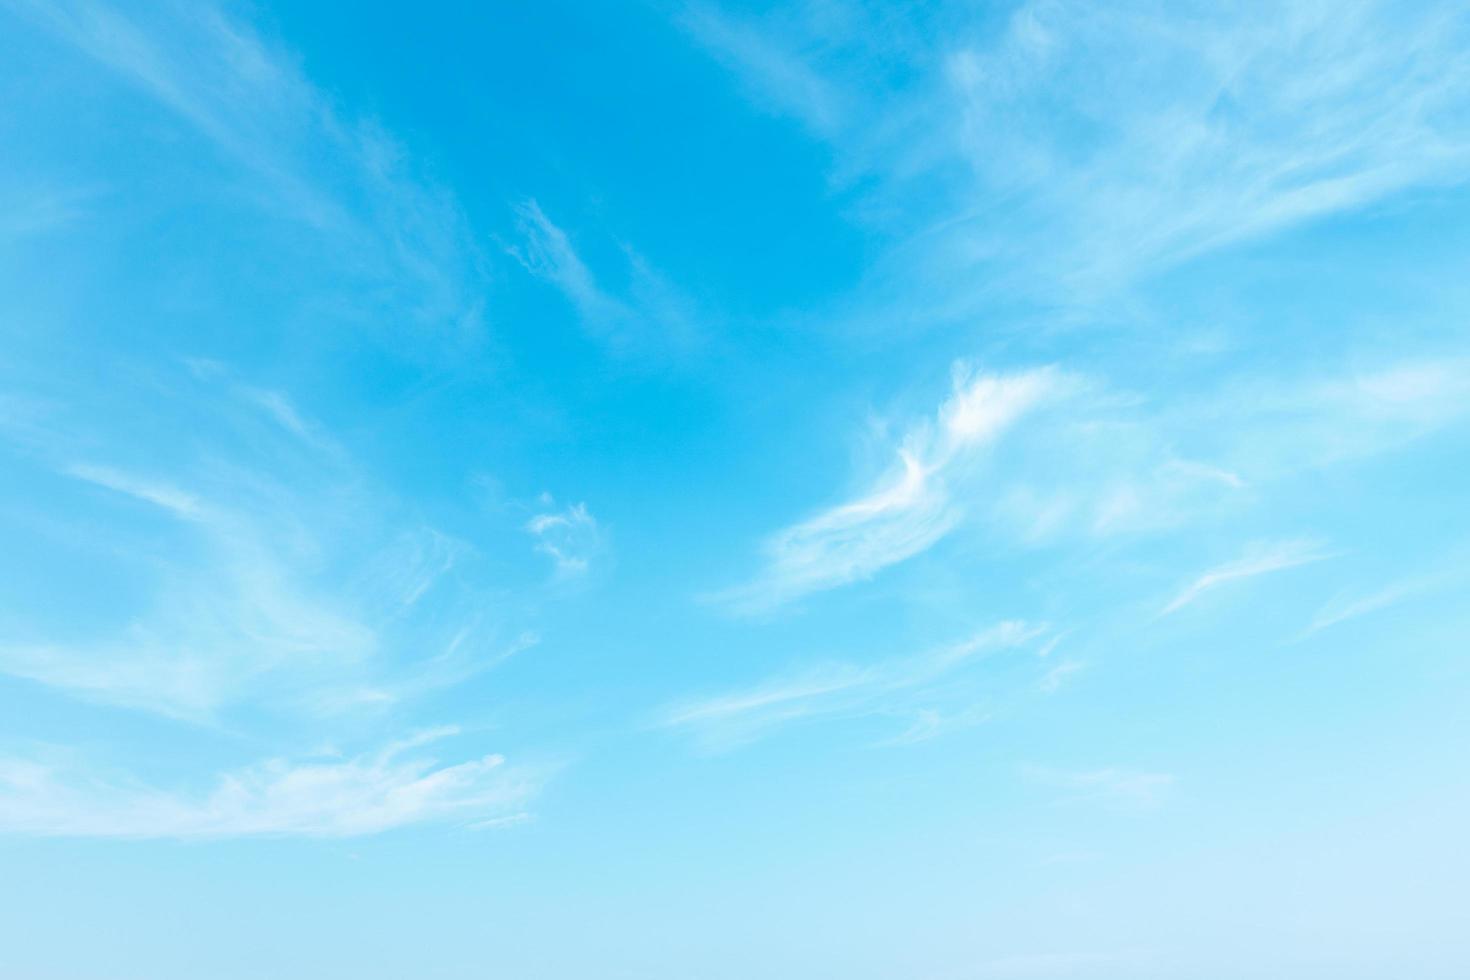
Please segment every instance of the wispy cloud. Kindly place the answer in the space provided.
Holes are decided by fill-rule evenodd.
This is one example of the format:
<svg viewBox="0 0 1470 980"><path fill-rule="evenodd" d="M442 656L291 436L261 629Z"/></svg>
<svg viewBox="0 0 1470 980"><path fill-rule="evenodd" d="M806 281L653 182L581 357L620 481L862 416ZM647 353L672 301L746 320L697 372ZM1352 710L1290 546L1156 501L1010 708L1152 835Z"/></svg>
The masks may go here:
<svg viewBox="0 0 1470 980"><path fill-rule="evenodd" d="M507 626L516 614L507 602L492 616L485 601L492 594L469 544L422 523L397 519L394 496L364 477L345 453L278 391L262 407L259 389L221 382L220 369L199 384L207 399L187 384L171 391L195 432L210 433L208 456L148 469L82 459L58 461L51 468L91 491L72 502L74 515L96 515L98 529L80 547L126 582L131 607L97 615L86 628L64 627L7 607L7 629L0 641L0 672L45 684L84 699L135 708L197 722L219 722L222 713L248 705L324 713L391 707L468 678L504 659L506 650L532 645L527 628ZM76 428L49 427L44 417L36 422L38 442L57 455L84 438ZM90 609L87 597L77 597L74 608ZM261 427L259 412L264 406L270 426Z"/></svg>
<svg viewBox="0 0 1470 980"><path fill-rule="evenodd" d="M1080 661L1068 659L1058 663L1046 671L1038 683L1038 689L1042 692L1048 694L1055 693L1069 678L1085 669L1087 665Z"/></svg>
<svg viewBox="0 0 1470 980"><path fill-rule="evenodd" d="M1161 804L1174 785L1176 779L1170 774L1112 767L1087 770L1062 770L1044 767L1025 766L1022 774L1036 784L1068 791L1070 799L1096 802L1131 809L1149 809Z"/></svg>
<svg viewBox="0 0 1470 980"><path fill-rule="evenodd" d="M68 465L64 471L67 475L128 496L162 509L181 519L193 521L204 518L204 508L196 496L165 483L125 473L115 468L88 463L80 462Z"/></svg>
<svg viewBox="0 0 1470 980"><path fill-rule="evenodd" d="M945 681L996 653L1024 648L1046 632L1046 627L1006 620L961 642L922 653L891 658L864 665L845 662L830 662L791 672L742 690L677 703L664 710L657 721L663 727L690 730L708 747L726 747L756 739L779 727L796 722L826 718L896 715L912 718L908 729L889 742L913 743L935 736L948 721L981 717L968 702L950 714L925 701L949 703L965 693Z"/></svg>
<svg viewBox="0 0 1470 980"><path fill-rule="evenodd" d="M471 825L520 815L539 788L542 774L508 766L500 755L487 755L445 766L419 750L430 741L456 734L453 728L432 730L351 759L270 760L219 775L210 790L196 793L148 787L129 777L112 777L88 770L17 758L0 759L0 832L60 837L165 838L220 838L254 836L346 837L377 833L414 824L451 822Z"/></svg>
<svg viewBox="0 0 1470 980"><path fill-rule="evenodd" d="M864 3L812 0L741 19L703 4L688 8L681 21L696 40L733 71L760 106L790 113L836 150L839 173L867 176L863 215L906 240L887 268L885 284L907 316L959 316L999 289L1056 297L1058 289L1075 298L1115 289L1172 264L1328 214L1352 210L1414 187L1460 182L1470 153L1470 128L1458 108L1470 93L1460 54L1470 33L1470 17L1434 6L1288 4L1268 29L1250 11L1218 6L1096 5L1070 0L1033 0L1015 6L1001 25L964 3L945 3L881 12Z"/></svg>
<svg viewBox="0 0 1470 980"><path fill-rule="evenodd" d="M9 6L72 45L74 49L182 121L251 179L254 204L277 219L310 228L331 246L311 253L318 263L325 259L336 280L372 294L375 314L391 307L396 317L461 330L478 327L484 311L482 259L458 205L448 193L414 174L410 161L391 136L372 120L345 119L287 55L247 24L210 3L125 9L87 0L46 3L17 0ZM339 309L351 304L350 289L336 299Z"/></svg>
<svg viewBox="0 0 1470 980"><path fill-rule="evenodd" d="M864 580L930 548L966 521L982 523L1003 540L1038 546L1069 538L1100 539L1174 528L1257 501L1272 484L1309 469L1334 465L1394 450L1470 415L1470 394L1460 358L1416 358L1367 370L1350 369L1303 378L1230 378L1209 389L1147 399L1097 378L1046 367L1008 374L984 374L962 364L956 368L953 392L932 418L908 428L892 451L896 461L878 482L863 494L772 535L763 545L767 565L752 581L713 596L739 612L764 612L811 593ZM1028 437L1001 442L1001 436L1025 420ZM977 465L1003 448L1003 466ZM1181 455L1180 446L1196 447L1195 454Z"/></svg>
<svg viewBox="0 0 1470 980"><path fill-rule="evenodd" d="M559 510L545 511L534 515L526 523L525 530L536 539L536 550L550 557L559 575L574 576L585 574L592 558L602 545L602 533L598 523L584 503L578 503ZM542 504L549 505L553 503L549 497L543 497Z"/></svg>
<svg viewBox="0 0 1470 980"><path fill-rule="evenodd" d="M1443 577L1415 576L1392 584L1373 592L1356 595L1341 593L1322 605L1313 616L1301 635L1305 637L1320 631L1388 608L1406 600L1423 594L1442 584Z"/></svg>
<svg viewBox="0 0 1470 980"><path fill-rule="evenodd" d="M681 11L680 20L682 26L740 76L753 98L777 111L794 114L820 136L833 136L844 126L851 108L840 88L811 65L801 51L791 46L792 35L762 29L761 25L730 16L712 4L689 4Z"/></svg>
<svg viewBox="0 0 1470 980"><path fill-rule="evenodd" d="M564 229L552 222L534 198L515 205L520 240L505 249L526 271L554 286L572 304L586 330L617 353L670 353L690 349L698 333L691 301L683 295L639 253L624 243L618 250L622 258L625 289L611 290L594 274Z"/></svg>
<svg viewBox="0 0 1470 980"><path fill-rule="evenodd" d="M925 551L963 521L966 508L952 496L948 484L988 444L1064 387L1063 375L1046 368L1005 375L981 373L966 365L955 367L952 395L941 405L935 417L908 430L896 450L896 463L872 491L773 535L764 545L769 564L754 581L716 597L738 610L755 611L771 608L806 594L868 578L884 568Z"/></svg>
<svg viewBox="0 0 1470 980"><path fill-rule="evenodd" d="M1169 615L1198 599L1203 594L1227 584L1323 560L1332 556L1322 543L1310 539L1250 545L1241 557L1206 571L1186 587L1159 612L1160 617Z"/></svg>
<svg viewBox="0 0 1470 980"><path fill-rule="evenodd" d="M20 180L0 173L0 249L26 242L34 237L67 228L84 217L91 199L97 194L94 188L57 186L51 182L32 180Z"/></svg>

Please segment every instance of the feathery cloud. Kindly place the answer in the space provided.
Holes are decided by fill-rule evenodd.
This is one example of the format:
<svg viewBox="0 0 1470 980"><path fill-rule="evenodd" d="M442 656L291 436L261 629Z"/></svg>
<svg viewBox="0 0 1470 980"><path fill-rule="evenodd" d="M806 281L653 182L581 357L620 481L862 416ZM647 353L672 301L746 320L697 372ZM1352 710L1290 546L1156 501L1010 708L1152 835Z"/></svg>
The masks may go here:
<svg viewBox="0 0 1470 980"><path fill-rule="evenodd" d="M1354 596L1339 594L1321 606L1301 634L1304 637L1354 619L1380 611L1406 600L1430 591L1442 583L1443 577L1417 576L1390 585L1369 594Z"/></svg>
<svg viewBox="0 0 1470 980"><path fill-rule="evenodd" d="M459 206L446 191L415 175L409 160L390 134L370 119L345 119L290 58L248 25L212 3L126 9L88 0L19 1L12 6L191 128L252 180L252 204L286 223L307 227L330 247L312 252L317 263L326 258L336 280L370 288L374 314L389 308L412 321L462 330L478 328L483 314L485 277L482 258ZM353 303L349 290L338 297L339 308Z"/></svg>
<svg viewBox="0 0 1470 980"><path fill-rule="evenodd" d="M524 200L514 207L521 240L504 248L528 273L553 285L572 304L585 330L617 353L652 352L667 353L692 347L697 331L691 302L661 275L647 259L625 243L621 247L625 268L626 288L613 292L593 273L565 230L552 222L535 199Z"/></svg>
<svg viewBox="0 0 1470 980"><path fill-rule="evenodd" d="M1159 616L1167 616L1193 602L1205 593L1226 584L1323 560L1332 556L1322 543L1310 540L1295 540L1280 542L1255 544L1247 547L1242 557L1206 571L1186 587L1160 611Z"/></svg>
<svg viewBox="0 0 1470 980"><path fill-rule="evenodd" d="M598 523L585 504L580 502L557 511L548 511L536 514L526 522L525 531L536 539L535 550L550 557L558 574L564 576L575 576L587 573L591 557L602 547L602 533ZM544 505L552 502L549 497L542 497Z"/></svg>
<svg viewBox="0 0 1470 980"><path fill-rule="evenodd" d="M918 742L934 736L951 718L927 702L945 702L965 694L952 678L993 654L1024 648L1046 633L1046 627L1007 620L957 643L921 653L895 657L865 665L834 661L776 677L749 688L706 698L687 700L664 709L657 722L662 727L689 730L709 747L726 747L755 739L781 726L809 719L899 714L912 716L916 721L889 744ZM977 718L972 705L965 704L953 718Z"/></svg>
<svg viewBox="0 0 1470 980"><path fill-rule="evenodd" d="M347 837L378 833L413 824L450 822L472 824L519 815L538 789L540 774L507 766L502 756L492 754L445 766L416 750L428 742L456 734L452 727L422 733L354 758L301 761L273 759L219 775L212 789L201 793L147 787L130 778L110 778L85 770L24 759L0 758L0 832L59 837L166 838L218 838L262 836Z"/></svg>
<svg viewBox="0 0 1470 980"><path fill-rule="evenodd" d="M220 382L221 366L208 378L173 391L175 410L189 415L194 432L209 434L207 458L173 461L166 478L140 468L83 460L59 461L50 468L94 492L70 504L78 515L95 515L97 529L81 547L109 555L104 571L126 582L131 604L91 619L85 629L67 629L17 608L4 608L8 626L0 641L0 672L50 686L81 699L139 709L194 722L217 722L230 710L262 706L318 714L389 707L476 675L536 641L527 629L505 631L511 608L490 617L485 604L489 586L475 570L475 551L465 542L421 523L399 521L393 496L364 477L347 454L278 391L262 407L259 389ZM33 423L39 443L58 455L86 437L77 427L52 427L44 416Z"/></svg>
<svg viewBox="0 0 1470 980"><path fill-rule="evenodd" d="M685 8L684 29L735 75L760 107L789 114L834 150L836 179L861 199L854 211L899 241L874 283L877 318L960 320L999 293L1067 303L1117 291L1172 265L1330 214L1353 210L1407 190L1461 182L1470 156L1470 125L1459 108L1470 93L1460 54L1470 36L1470 16L1435 5L1289 3L1269 26L1247 9L1199 3L1132 2L1102 6L1074 0L1026 0L999 18L958 1L888 9L850 0L812 0L743 16L704 3Z"/></svg>
<svg viewBox="0 0 1470 980"><path fill-rule="evenodd" d="M966 365L956 365L951 396L938 408L935 418L909 429L896 449L897 463L872 491L775 534L765 544L768 565L754 581L721 594L716 598L741 611L763 611L813 592L868 578L886 567L926 551L965 519L965 507L953 497L948 482L958 477L983 448L1064 387L1064 377L1049 367L1005 375L982 374Z"/></svg>

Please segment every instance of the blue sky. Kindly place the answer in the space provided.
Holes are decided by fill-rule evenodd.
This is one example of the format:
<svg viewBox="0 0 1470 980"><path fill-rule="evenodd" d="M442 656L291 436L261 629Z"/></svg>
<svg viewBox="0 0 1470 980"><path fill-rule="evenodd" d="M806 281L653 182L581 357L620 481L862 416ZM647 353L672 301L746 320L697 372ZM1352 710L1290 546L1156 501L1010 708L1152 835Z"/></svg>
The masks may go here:
<svg viewBox="0 0 1470 980"><path fill-rule="evenodd" d="M0 29L0 974L30 980L139 977L725 978L1457 978L1470 974L1464 828L1470 821L1470 466L1470 17L1454 3L795 3L137 4L4 0Z"/></svg>

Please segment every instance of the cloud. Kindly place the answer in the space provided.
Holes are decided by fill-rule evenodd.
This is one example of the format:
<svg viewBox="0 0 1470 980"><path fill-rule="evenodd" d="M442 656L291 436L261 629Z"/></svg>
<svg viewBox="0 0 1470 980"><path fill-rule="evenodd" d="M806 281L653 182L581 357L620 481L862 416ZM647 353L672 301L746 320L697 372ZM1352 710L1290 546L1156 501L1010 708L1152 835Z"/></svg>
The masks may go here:
<svg viewBox="0 0 1470 980"><path fill-rule="evenodd" d="M148 709L176 717L203 719L228 701L259 695L259 686L273 675L321 676L332 668L348 668L372 654L377 640L373 630L317 591L291 561L269 544L274 535L263 529L259 516L238 512L156 479L136 476L113 467L79 463L65 467L66 474L159 508L179 522L210 556L205 567L183 562L163 567L156 606L90 644L8 643L0 647L0 670L105 702Z"/></svg>
<svg viewBox="0 0 1470 980"><path fill-rule="evenodd" d="M738 612L763 613L807 594L869 579L885 568L926 551L967 522L1007 543L1038 546L1068 539L1097 539L1158 532L1251 505L1274 483L1302 472L1390 451L1470 415L1470 390L1461 359L1421 357L1364 370L1352 368L1304 378L1237 376L1210 388L1149 397L1052 366L1005 374L983 374L962 363L956 366L952 393L931 418L909 428L896 443L892 468L867 492L772 535L763 543L766 565L753 580L712 597ZM1001 440L1023 420L1028 424L1025 439Z"/></svg>
<svg viewBox="0 0 1470 980"><path fill-rule="evenodd" d="M616 293L605 287L576 250L568 233L552 221L533 198L514 206L520 240L505 249L526 271L554 286L571 303L586 331L618 353L685 351L696 342L697 331L692 303L661 275L646 258L626 244L621 246L627 285Z"/></svg>
<svg viewBox="0 0 1470 980"><path fill-rule="evenodd" d="M737 71L753 97L778 111L792 113L809 125L816 135L832 136L845 124L850 111L839 88L810 66L800 52L791 50L779 32L762 30L760 26L731 17L710 4L692 4L681 10L680 24L730 68Z"/></svg>
<svg viewBox="0 0 1470 980"><path fill-rule="evenodd" d="M963 322L979 305L1018 293L1053 304L1084 303L1192 258L1326 216L1364 207L1410 189L1462 182L1470 154L1470 125L1460 108L1470 94L1470 79L1459 65L1470 23L1461 13L1430 5L1291 3L1267 26L1252 10L1220 5L1139 2L1099 5L1076 0L1027 0L998 17L961 1L886 9L852 0L810 0L739 18L704 4L686 8L679 20L695 41L729 69L758 106L790 114L831 148L836 179L859 201L849 211L897 241L873 283L871 320Z"/></svg>
<svg viewBox="0 0 1470 980"><path fill-rule="evenodd" d="M1023 648L1044 634L1047 627L1006 620L960 642L919 654L895 657L866 665L840 662L821 664L773 678L755 686L715 696L681 701L660 712L658 726L691 731L708 747L722 748L754 740L777 728L805 720L898 715L913 718L906 730L884 744L907 744L931 738L948 725L984 718L969 702L952 712L939 710L943 703L965 698L968 692L953 679L991 654Z"/></svg>
<svg viewBox="0 0 1470 980"><path fill-rule="evenodd" d="M396 318L462 330L478 327L483 313L485 276L481 257L462 213L450 194L415 175L404 151L372 120L345 119L300 70L296 61L242 21L207 3L121 10L107 4L77 0L40 3L23 0L12 7L189 127L218 151L220 158L250 178L253 205L288 224L310 229L328 247L312 249L313 262L331 267L334 282L352 284L336 296L339 309L362 302L353 296L369 295L376 317L391 307Z"/></svg>
<svg viewBox="0 0 1470 980"><path fill-rule="evenodd" d="M1339 594L1321 606L1302 633L1303 637L1357 618L1374 613L1432 590L1443 583L1444 576L1418 576L1392 584L1369 594L1354 596Z"/></svg>
<svg viewBox="0 0 1470 980"><path fill-rule="evenodd" d="M67 475L131 497L159 508L182 520L196 521L204 518L203 508L199 500L193 495L167 484L121 472L115 468L82 462L68 465L64 471Z"/></svg>
<svg viewBox="0 0 1470 980"><path fill-rule="evenodd" d="M96 188L76 187L60 187L46 181L18 180L8 175L0 175L0 248L5 248L69 227L84 217L96 192Z"/></svg>
<svg viewBox="0 0 1470 980"><path fill-rule="evenodd" d="M1206 571L1185 588L1159 612L1160 617L1167 616L1193 602L1203 594L1226 584L1315 562L1331 557L1321 543L1308 540L1296 540L1283 542L1256 544L1248 547L1242 557Z"/></svg>
<svg viewBox="0 0 1470 980"><path fill-rule="evenodd" d="M529 199L516 206L515 210L524 242L523 246L509 248L508 253L518 260L527 271L550 282L565 294L585 320L595 323L605 323L631 316L629 312L600 288L589 269L573 247L567 234L547 217L535 200Z"/></svg>
<svg viewBox="0 0 1470 980"><path fill-rule="evenodd" d="M1074 660L1065 660L1052 667L1046 672L1038 683L1038 690L1047 694L1055 693L1071 676L1085 669L1086 665L1082 662Z"/></svg>
<svg viewBox="0 0 1470 980"><path fill-rule="evenodd" d="M284 392L241 385L239 389L241 396L255 403L267 417L308 446L323 453L337 453L342 450L316 427L305 419L290 398Z"/></svg>
<svg viewBox="0 0 1470 980"><path fill-rule="evenodd" d="M551 558L559 575L576 576L587 573L591 558L602 546L602 534L597 522L584 503L578 503L557 511L549 511L536 514L527 521L524 529L536 539L535 550ZM543 502L551 503L548 497Z"/></svg>
<svg viewBox="0 0 1470 980"><path fill-rule="evenodd" d="M76 595L66 622L6 603L6 634L0 637L0 672L44 684L85 700L128 707L201 723L217 723L230 711L264 706L316 715L388 708L467 679L535 643L534 632L508 627L517 616L513 602L497 600L471 546L455 537L403 516L393 495L366 478L346 455L278 391L267 401L263 426L259 390L210 377L151 397L190 419L190 431L204 438L207 454L144 467L65 458L70 446L94 443L83 427L42 417L34 423L38 443L63 459L49 467L91 492L58 498L73 523L96 528L82 541L54 535L49 547L75 550L74 560L92 564L122 605Z"/></svg>
<svg viewBox="0 0 1470 980"><path fill-rule="evenodd" d="M221 838L259 836L346 837L373 834L420 823L483 823L517 817L539 788L539 774L509 767L500 755L487 755L446 766L416 751L429 742L457 733L444 727L388 745L378 751L343 760L291 761L277 758L219 775L210 791L195 793L151 788L131 778L110 778L32 760L0 759L0 832L57 837L150 838Z"/></svg>
<svg viewBox="0 0 1470 980"><path fill-rule="evenodd" d="M1098 802L1130 809L1148 809L1160 805L1176 781L1170 774L1111 767L1088 770L1061 770L1043 767L1023 766L1023 775L1039 784L1069 791L1073 799Z"/></svg>
<svg viewBox="0 0 1470 980"><path fill-rule="evenodd" d="M866 579L886 567L923 552L955 528L965 518L965 507L953 497L948 482L959 477L978 452L1064 387L1063 376L1046 367L1006 375L981 373L966 365L955 366L952 393L932 418L908 430L895 451L896 463L870 492L775 534L764 544L768 565L754 581L715 597L741 611L761 611L814 592Z"/></svg>

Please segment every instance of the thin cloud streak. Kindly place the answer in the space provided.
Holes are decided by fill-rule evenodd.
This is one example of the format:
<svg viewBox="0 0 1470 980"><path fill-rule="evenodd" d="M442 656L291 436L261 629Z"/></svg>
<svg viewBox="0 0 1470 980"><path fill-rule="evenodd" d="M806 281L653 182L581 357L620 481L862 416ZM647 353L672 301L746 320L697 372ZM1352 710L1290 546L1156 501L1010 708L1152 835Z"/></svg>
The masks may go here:
<svg viewBox="0 0 1470 980"><path fill-rule="evenodd" d="M674 704L658 715L658 727L691 731L706 747L725 748L753 740L785 725L810 719L910 714L916 719L910 728L885 744L907 744L933 737L947 720L979 717L969 704L951 718L929 704L914 708L914 702L950 700L959 688L946 682L992 655L1024 649L1046 633L1048 627L1007 620L962 641L922 653L890 658L866 665L837 662L815 666L798 673L788 673L749 688Z"/></svg>
<svg viewBox="0 0 1470 980"><path fill-rule="evenodd" d="M456 734L454 728L439 728L390 744L378 751L348 759L300 761L273 759L219 775L212 790L202 793L157 789L128 778L111 778L83 770L24 759L0 759L0 832L52 837L211 839L245 837L351 837L379 833L413 824L453 822L471 824L516 818L536 793L542 776L532 771L507 767L501 755L487 755L446 766L417 751L427 743Z"/></svg>
<svg viewBox="0 0 1470 980"><path fill-rule="evenodd" d="M1091 801L1128 809L1150 809L1159 806L1177 782L1172 774L1113 767L1085 770L1065 770L1027 765L1022 771L1025 777L1038 784L1068 791L1072 800Z"/></svg>
<svg viewBox="0 0 1470 980"><path fill-rule="evenodd" d="M620 248L625 267L626 288L614 291L605 286L577 250L569 234L549 218L535 199L527 199L513 206L520 239L503 250L530 274L556 288L572 304L584 329L614 354L666 354L686 352L695 346L699 335L692 303L662 276L643 255L624 243Z"/></svg>
<svg viewBox="0 0 1470 980"><path fill-rule="evenodd" d="M872 319L959 321L1001 293L1081 302L1121 291L1168 267L1332 214L1352 211L1408 190L1462 182L1470 152L1470 127L1458 108L1470 94L1462 59L1470 18L1444 8L1407 11L1393 4L1289 4L1269 27L1248 11L1216 5L1088 4L1073 0L1032 0L1015 6L1000 24L962 3L939 3L892 13L855 2L814 0L740 18L704 3L687 7L679 23L718 61L730 68L759 106L789 114L834 150L837 182L862 188L860 215L900 240L874 283Z"/></svg>
<svg viewBox="0 0 1470 980"><path fill-rule="evenodd" d="M1333 556L1320 542L1299 540L1250 546L1242 557L1208 570L1191 583L1160 611L1159 617L1168 616L1198 599L1202 595L1226 584L1320 561Z"/></svg>
<svg viewBox="0 0 1470 980"><path fill-rule="evenodd" d="M376 315L388 304L414 322L471 333L483 324L485 278L483 261L464 215L451 195L415 176L396 141L372 120L346 120L290 59L249 26L209 3L123 11L107 4L75 0L43 3L19 0L11 5L189 125L255 180L254 204L285 222L309 227L331 246L313 253L332 257L337 278L371 285Z"/></svg>
<svg viewBox="0 0 1470 980"><path fill-rule="evenodd" d="M1379 612L1405 601L1421 596L1445 585L1450 576L1444 575L1430 575L1409 578L1392 584L1371 593L1354 596L1339 594L1321 606L1298 638L1303 639L1320 631L1334 627L1348 621Z"/></svg>

